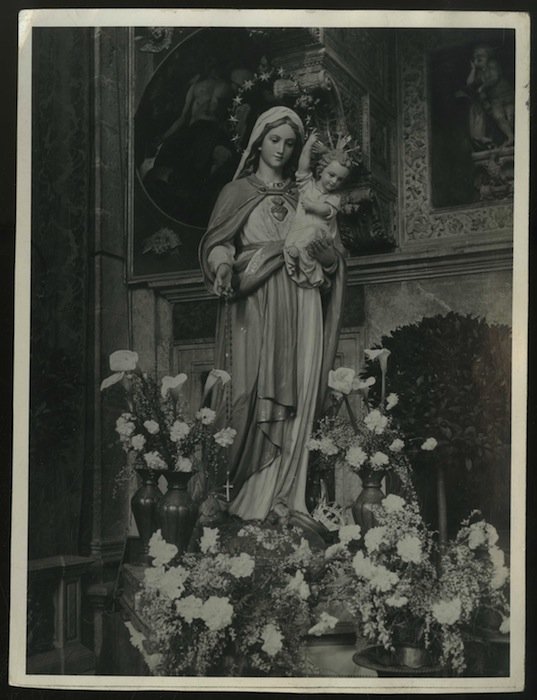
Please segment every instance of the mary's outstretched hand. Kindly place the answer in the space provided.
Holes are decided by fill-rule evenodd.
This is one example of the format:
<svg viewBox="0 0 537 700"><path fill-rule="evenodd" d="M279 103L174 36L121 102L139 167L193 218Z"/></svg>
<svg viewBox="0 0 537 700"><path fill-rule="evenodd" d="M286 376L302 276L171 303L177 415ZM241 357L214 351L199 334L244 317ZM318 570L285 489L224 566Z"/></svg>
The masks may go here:
<svg viewBox="0 0 537 700"><path fill-rule="evenodd" d="M214 291L219 296L231 296L232 292L231 279L232 281L232 268L230 264L226 263L221 263L217 269L214 285Z"/></svg>

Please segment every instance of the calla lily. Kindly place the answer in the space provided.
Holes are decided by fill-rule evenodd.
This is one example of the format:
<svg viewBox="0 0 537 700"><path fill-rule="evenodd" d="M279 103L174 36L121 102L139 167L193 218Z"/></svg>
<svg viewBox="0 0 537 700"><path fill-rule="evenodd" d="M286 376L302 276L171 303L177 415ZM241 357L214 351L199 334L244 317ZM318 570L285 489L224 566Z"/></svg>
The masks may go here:
<svg viewBox="0 0 537 700"><path fill-rule="evenodd" d="M138 362L138 355L136 352L127 350L119 350L112 353L109 357L109 361L110 369L115 373L103 380L100 386L101 391L123 380L126 372L130 372L135 370Z"/></svg>
<svg viewBox="0 0 537 700"><path fill-rule="evenodd" d="M117 372L103 380L100 386L100 390L102 391L107 388L121 381L124 376L124 372Z"/></svg>
<svg viewBox="0 0 537 700"><path fill-rule="evenodd" d="M347 395L352 391L354 378L355 378L355 370L349 368L341 367L337 369L329 371L328 384L329 388L339 393Z"/></svg>
<svg viewBox="0 0 537 700"><path fill-rule="evenodd" d="M425 442L421 445L421 449L425 451L430 451L434 450L437 446L438 444L437 440L433 437L430 437L425 440Z"/></svg>
<svg viewBox="0 0 537 700"><path fill-rule="evenodd" d="M371 386L373 386L376 382L375 377L369 377L363 381L357 376L353 381L352 386L352 390L355 391L368 392Z"/></svg>
<svg viewBox="0 0 537 700"><path fill-rule="evenodd" d="M119 350L112 353L109 358L110 368L112 372L126 372L135 370L139 359L138 353L128 350Z"/></svg>
<svg viewBox="0 0 537 700"><path fill-rule="evenodd" d="M204 398L217 382L221 381L222 385L227 384L231 379L230 374L224 370L218 369L212 369L209 373L205 384L204 391Z"/></svg>
<svg viewBox="0 0 537 700"><path fill-rule="evenodd" d="M391 353L388 349L384 348L380 348L378 349L367 349L364 351L367 358L372 361L378 360L381 368L382 372L386 372L388 358Z"/></svg>
<svg viewBox="0 0 537 700"><path fill-rule="evenodd" d="M386 401L386 410L390 410L394 407L399 403L399 398L397 394L393 393L392 393L387 396Z"/></svg>
<svg viewBox="0 0 537 700"><path fill-rule="evenodd" d="M163 376L161 384L161 394L163 398L165 398L169 390L177 390L185 383L187 379L187 374L181 373L174 377L168 376Z"/></svg>

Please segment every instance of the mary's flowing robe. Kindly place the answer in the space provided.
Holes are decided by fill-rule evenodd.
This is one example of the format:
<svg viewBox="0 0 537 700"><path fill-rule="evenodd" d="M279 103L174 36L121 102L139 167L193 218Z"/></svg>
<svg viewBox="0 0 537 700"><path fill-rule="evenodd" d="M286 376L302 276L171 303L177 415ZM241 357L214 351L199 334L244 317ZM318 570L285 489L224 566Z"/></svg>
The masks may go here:
<svg viewBox="0 0 537 700"><path fill-rule="evenodd" d="M229 309L229 315L231 348L226 347L226 316L222 302L217 324L215 366L227 369L232 374L232 409L230 423L237 433L230 455L234 499L229 511L245 519L263 518L280 502L292 510L306 512L305 491L309 453L306 447L315 417L324 399L328 374L334 360L342 308L345 270L342 255L327 272L322 294L319 288L301 288L290 278L284 265L283 244L293 218L296 205L296 191L292 183L282 189L268 186L255 175L230 182L221 192L200 247L200 260L206 283L212 290L218 265L226 261L233 266L235 295ZM221 395L217 408L220 421L224 422L225 402Z"/></svg>

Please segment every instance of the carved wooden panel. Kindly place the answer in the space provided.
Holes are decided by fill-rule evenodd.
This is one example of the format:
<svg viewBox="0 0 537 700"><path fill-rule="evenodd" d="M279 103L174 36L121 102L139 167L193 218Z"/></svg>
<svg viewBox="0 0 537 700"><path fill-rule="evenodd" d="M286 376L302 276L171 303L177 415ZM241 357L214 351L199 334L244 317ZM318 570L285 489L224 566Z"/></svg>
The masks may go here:
<svg viewBox="0 0 537 700"><path fill-rule="evenodd" d="M401 245L433 239L479 238L483 239L498 238L510 239L512 235L513 212L511 203L487 205L479 204L462 208L454 207L444 210L434 210L431 205L429 123L426 65L427 61L427 51L434 39L427 33L403 32L401 36L399 61L402 102L402 226Z"/></svg>

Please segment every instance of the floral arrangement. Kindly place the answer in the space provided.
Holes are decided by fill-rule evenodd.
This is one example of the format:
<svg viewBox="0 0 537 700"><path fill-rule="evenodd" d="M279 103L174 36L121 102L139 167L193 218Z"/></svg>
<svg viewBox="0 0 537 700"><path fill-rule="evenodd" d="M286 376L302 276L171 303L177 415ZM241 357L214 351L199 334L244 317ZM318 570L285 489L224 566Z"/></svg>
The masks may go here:
<svg viewBox="0 0 537 700"><path fill-rule="evenodd" d="M158 530L150 541L150 554L153 558L153 565L146 569L142 586L136 597L137 611L142 619L148 621L147 637L130 626L131 641L143 654L154 675L298 675L305 661L299 645L312 627L311 601L316 598L312 591L310 562L313 556L308 543L294 532L285 532L250 524L242 526L230 536L228 531L205 527L200 542L200 553L190 553L177 560L177 548L166 543Z"/></svg>
<svg viewBox="0 0 537 700"><path fill-rule="evenodd" d="M430 661L441 665L455 675L461 675L465 669L464 641L476 618L484 607L493 604L502 616L502 632L508 632L508 608L505 591L508 574L502 551L496 545L498 536L494 528L483 520L464 522L457 536L443 552L438 548L431 531L425 525L415 502L408 502L399 496L392 494L386 497L379 506L374 506L377 525L366 532L362 539L357 531L351 540L341 541L326 550L327 570L323 580L323 594L327 599L344 603L356 622L358 631L371 642L393 654L402 646L420 646L428 651Z"/></svg>
<svg viewBox="0 0 537 700"><path fill-rule="evenodd" d="M363 477L366 471L391 472L399 478L404 492L408 497L413 491L410 462L407 455L408 445L389 412L400 402L396 393L390 393L385 398L384 389L380 405L375 408L370 407L368 400L369 389L377 382L373 376L363 380L358 377L353 369L343 367L329 372L329 387L332 391L333 405L330 414L321 419L308 444L309 449L318 453L321 470L325 472L345 463L353 471ZM364 413L363 419L358 420L351 407L348 396L354 393L359 394L362 398ZM437 443L433 437L421 441L421 449L428 451L435 449ZM338 416L342 404L347 408L348 420ZM382 362L387 361L388 353L384 355L377 353L376 357Z"/></svg>
<svg viewBox="0 0 537 700"><path fill-rule="evenodd" d="M390 388L401 397L401 404L393 408L393 415L409 440L425 433L435 438L442 453L441 463L445 465L445 484L449 531L455 534L459 522L476 506L503 529L508 527L510 503L509 489L502 488L491 498L488 489L484 498L482 484L489 481L509 483L511 427L511 328L502 324L490 324L486 320L451 312L424 318L416 323L399 327L380 341L384 350L391 352ZM424 454L413 462L416 489L424 499L425 508L433 502L435 469L431 459ZM370 392L376 401L381 395L379 383L381 369L375 358L368 358L362 375L376 377L377 383ZM434 519L434 511L425 511L428 518Z"/></svg>
<svg viewBox="0 0 537 700"><path fill-rule="evenodd" d="M187 375L182 373L175 376L164 376L159 383L138 368L138 353L127 350L118 350L110 355L110 368L113 374L102 382L100 390L105 390L114 385L122 385L129 409L121 414L116 421L116 428L122 448L127 456L126 466L118 476L120 482L131 477L135 469L166 470L203 473L213 488L225 480L226 450L233 442L236 431L228 427L216 429L216 414L212 409L205 407L200 408L193 419L187 415L187 407L182 395L181 388L187 380ZM230 380L229 373L214 368L209 374L205 387L205 397L217 383L224 385Z"/></svg>

